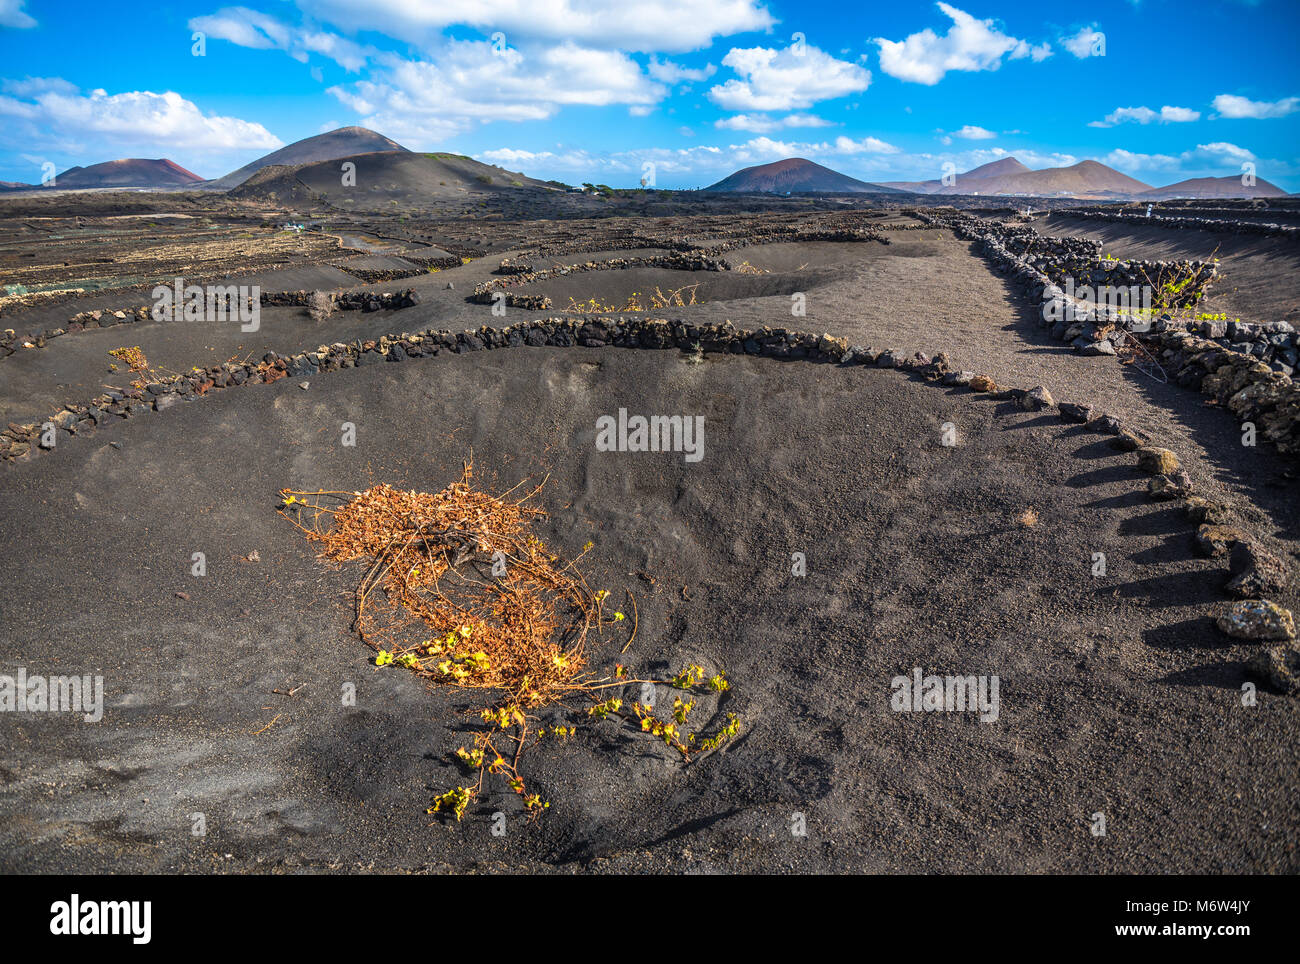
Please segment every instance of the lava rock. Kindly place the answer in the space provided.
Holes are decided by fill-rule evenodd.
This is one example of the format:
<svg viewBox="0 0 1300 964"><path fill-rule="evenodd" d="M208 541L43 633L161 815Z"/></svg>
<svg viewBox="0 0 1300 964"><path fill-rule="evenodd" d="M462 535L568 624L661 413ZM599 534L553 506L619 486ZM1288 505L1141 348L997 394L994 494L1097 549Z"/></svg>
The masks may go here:
<svg viewBox="0 0 1300 964"><path fill-rule="evenodd" d="M1206 523L1218 525L1224 524L1228 519L1228 509L1221 504L1213 502L1200 496L1193 495L1186 500L1185 508L1188 518L1197 523Z"/></svg>
<svg viewBox="0 0 1300 964"><path fill-rule="evenodd" d="M1293 640L1295 636L1294 620L1291 612L1266 599L1251 599L1232 604L1228 611L1218 617L1216 623L1221 631L1234 638L1255 641Z"/></svg>
<svg viewBox="0 0 1300 964"><path fill-rule="evenodd" d="M1191 494L1192 488L1190 479L1185 472L1178 471L1173 475L1157 475L1147 481L1147 489L1149 497L1157 501L1169 501L1184 498Z"/></svg>
<svg viewBox="0 0 1300 964"><path fill-rule="evenodd" d="M1116 353L1114 348L1109 341L1103 340L1089 343L1079 348L1079 353L1084 356L1114 356Z"/></svg>
<svg viewBox="0 0 1300 964"><path fill-rule="evenodd" d="M1123 451L1135 451L1141 448L1143 444L1143 440L1136 434L1126 429L1124 429L1108 442L1111 447Z"/></svg>
<svg viewBox="0 0 1300 964"><path fill-rule="evenodd" d="M1234 575L1225 588L1228 593L1239 598L1251 599L1283 591L1288 581L1288 571L1284 562L1255 543L1244 539L1234 544L1229 557L1229 570Z"/></svg>
<svg viewBox="0 0 1300 964"><path fill-rule="evenodd" d="M1247 672L1262 680L1276 690L1288 695L1300 695L1300 647L1289 643L1267 648L1257 653L1246 663Z"/></svg>
<svg viewBox="0 0 1300 964"><path fill-rule="evenodd" d="M1020 407L1027 411L1039 411L1055 407L1055 401L1048 389L1043 386L1036 386L1024 394L1019 400Z"/></svg>
<svg viewBox="0 0 1300 964"><path fill-rule="evenodd" d="M1124 432L1124 428L1122 422L1116 417L1107 415L1103 415L1091 422L1090 426L1093 430L1103 434L1109 434L1118 436Z"/></svg>
<svg viewBox="0 0 1300 964"><path fill-rule="evenodd" d="M1210 557L1219 557L1227 555L1235 543L1242 541L1244 537L1240 531L1232 527L1216 524L1203 524L1198 527L1196 535L1197 546L1203 555Z"/></svg>
<svg viewBox="0 0 1300 964"><path fill-rule="evenodd" d="M1144 447L1137 450L1139 468L1152 474L1171 476L1180 469L1180 464L1175 454L1167 449L1156 447Z"/></svg>

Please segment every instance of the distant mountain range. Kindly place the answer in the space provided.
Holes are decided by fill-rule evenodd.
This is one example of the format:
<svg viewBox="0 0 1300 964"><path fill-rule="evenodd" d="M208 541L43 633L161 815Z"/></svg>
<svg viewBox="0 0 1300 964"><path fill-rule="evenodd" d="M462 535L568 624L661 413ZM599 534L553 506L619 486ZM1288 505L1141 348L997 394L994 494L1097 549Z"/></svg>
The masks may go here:
<svg viewBox="0 0 1300 964"><path fill-rule="evenodd" d="M544 182L460 155L417 153L374 131L356 125L305 138L266 155L222 177L207 181L169 160L123 159L70 169L56 176L57 189L221 190L269 200L306 201L312 197L393 198L414 195L442 196L489 188L554 188L557 182ZM1091 159L1070 166L1032 170L1014 157L1006 157L951 177L919 181L864 182L801 157L744 168L703 190L720 193L904 193L1006 197L1064 197L1085 200L1163 200L1177 198L1239 198L1287 196L1285 192L1261 178L1247 188L1238 176L1195 178L1156 188ZM356 190L341 187L338 162L351 159L358 164ZM40 190L42 186L0 181L0 192Z"/></svg>
<svg viewBox="0 0 1300 964"><path fill-rule="evenodd" d="M711 192L740 193L856 192L899 193L895 188L860 181L803 158L791 158L762 165L746 168L736 172L719 182L704 189Z"/></svg>
<svg viewBox="0 0 1300 964"><path fill-rule="evenodd" d="M883 182L887 186L924 194L993 196L1069 197L1098 200L1159 200L1180 197L1240 198L1287 196L1285 192L1266 181L1258 179L1253 187L1242 186L1239 176L1190 179L1158 189L1093 160L1086 160L1070 166L1032 170L1014 157L1007 157L956 175L946 184L940 179L917 182Z"/></svg>
<svg viewBox="0 0 1300 964"><path fill-rule="evenodd" d="M1239 174L1216 178L1210 177L1189 179L1149 191L1140 197L1151 200L1162 200L1176 198L1198 198L1213 199L1217 198L1284 197L1287 193L1269 182L1257 178L1253 187L1243 187Z"/></svg>

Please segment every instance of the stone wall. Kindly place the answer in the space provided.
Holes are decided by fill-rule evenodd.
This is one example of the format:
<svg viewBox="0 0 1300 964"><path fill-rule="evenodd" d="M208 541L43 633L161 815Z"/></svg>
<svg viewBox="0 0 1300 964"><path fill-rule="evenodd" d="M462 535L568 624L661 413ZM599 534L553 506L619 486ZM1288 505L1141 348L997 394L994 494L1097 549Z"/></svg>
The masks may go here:
<svg viewBox="0 0 1300 964"><path fill-rule="evenodd" d="M645 267L655 267L689 271L730 271L730 266L724 261L695 252L658 256L617 258L566 265L556 265L548 269L532 270L531 266L519 259L503 259L496 272L505 276L477 283L470 298L474 303L491 304L497 291L544 281L554 277L590 271L617 270ZM548 297L538 295L506 293L506 305L527 310L548 310L554 306Z"/></svg>
<svg viewBox="0 0 1300 964"><path fill-rule="evenodd" d="M413 289L406 289L397 293L359 291L327 292L336 310L359 310L365 312L400 309L420 304L420 295ZM300 290L287 292L262 293L261 304L265 306L286 307L308 307L315 291Z"/></svg>
<svg viewBox="0 0 1300 964"><path fill-rule="evenodd" d="M1214 266L1199 262L1106 262L1087 258L1087 239L1026 237L1022 228L1005 226L963 213L935 215L917 211L912 216L952 229L958 236L973 241L975 250L987 259L1038 312L1039 323L1060 340L1068 341L1083 355L1113 355L1131 339L1157 361L1170 380L1213 397L1244 423L1250 423L1284 455L1300 456L1300 386L1291 378L1299 347L1295 330L1286 321L1260 325L1202 321L1179 322L1166 314L1154 320L1148 332L1084 309L1077 318L1053 319L1045 307L1071 308L1055 279L1072 272L1088 272L1082 277L1132 278L1135 269L1154 279L1169 271L1181 273L1192 269L1202 292L1215 278Z"/></svg>
<svg viewBox="0 0 1300 964"><path fill-rule="evenodd" d="M1300 227L1269 222L1238 219L1221 219L1201 217L1173 217L1152 212L1151 216L1146 216L1145 211L1131 213L1109 209L1084 209L1069 209L1057 212L1058 216L1127 224L1135 228L1148 227L1209 231L1219 233L1283 238L1292 241L1300 241Z"/></svg>
<svg viewBox="0 0 1300 964"><path fill-rule="evenodd" d="M80 312L70 318L66 325L20 335L10 328L0 332L0 358L5 358L23 348L43 348L53 338L87 329L104 328L147 321L151 320L152 305L143 305L128 309L98 309ZM336 309L369 311L406 308L419 304L419 295L412 288L399 292L329 292ZM289 292L261 292L260 299L261 306L307 306L314 292L302 290ZM232 312L237 306L232 305L229 298L224 298L227 310Z"/></svg>

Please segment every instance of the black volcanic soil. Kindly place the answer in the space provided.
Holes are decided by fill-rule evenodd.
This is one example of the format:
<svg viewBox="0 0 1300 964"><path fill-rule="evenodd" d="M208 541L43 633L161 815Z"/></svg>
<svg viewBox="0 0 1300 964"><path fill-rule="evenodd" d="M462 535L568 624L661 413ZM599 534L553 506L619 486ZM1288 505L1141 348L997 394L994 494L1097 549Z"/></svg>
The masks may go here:
<svg viewBox="0 0 1300 964"><path fill-rule="evenodd" d="M1297 703L1267 694L1249 710L1238 699L1248 645L1228 645L1207 620L1224 573L1192 553L1189 527L1177 512L1144 499L1132 461L1081 429L892 372L728 357L693 365L676 352L522 349L373 367L237 390L126 423L3 474L3 671L103 673L107 692L104 721L5 714L0 829L4 870L539 869L602 871L1295 871ZM592 539L592 584L639 595L639 633L624 661L658 671L691 660L727 671L735 690L716 710L740 713L743 734L731 747L687 767L628 729L586 728L568 745L537 750L524 765L553 807L537 824L523 823L513 794L496 789L458 825L424 815L431 795L461 779L444 755L466 740L462 713L478 704L463 692L427 687L395 667L376 670L349 631L343 594L357 573L329 571L274 509L277 488L442 487L472 449L481 481L501 487L549 472L542 536L570 554ZM598 453L593 446L595 417L617 410L705 415L706 459L693 466L678 456ZM890 679L919 665L928 672L999 675L1002 713L995 724L963 714L896 714L889 710ZM1107 552L1110 576L1089 576L1091 552ZM356 423L358 447L338 445L341 421ZM939 425L956 423L960 445L940 446ZM193 551L209 558L206 578L187 574ZM789 575L792 551L807 553L808 576ZM1106 813L1107 837L1091 837L1087 820ZM208 837L191 836L192 813L206 814ZM507 813L505 837L488 832L494 811ZM356 683L357 706L341 707L341 686ZM808 836L791 836L792 814L806 814ZM1015 519L1032 506L1040 520L1028 529ZM270 691L307 682L294 698ZM260 564L236 561L256 548Z"/></svg>
<svg viewBox="0 0 1300 964"><path fill-rule="evenodd" d="M1258 707L1240 706L1244 662L1255 650L1212 629L1227 570L1198 556L1182 513L1146 499L1132 461L1081 429L892 371L620 349L520 349L387 364L227 391L74 438L28 463L0 465L0 672L103 673L108 695L104 722L1 713L0 870L341 870L1254 872L1296 871L1298 704L1262 691ZM424 814L432 796L461 779L445 755L465 742L471 696L427 687L394 666L377 670L348 630L347 592L357 573L328 571L274 508L280 487L355 489L379 480L434 491L452 479L472 451L480 481L499 489L549 473L542 536L570 554L592 539L592 581L639 602L638 637L626 657L600 654L658 672L690 660L727 671L735 688L725 704L701 700L702 713L738 711L745 726L735 745L685 768L665 751L609 724L537 754L524 768L553 806L539 823L523 824L513 795L497 788L458 825ZM1242 448L1236 421L1195 394L1051 342L1002 280L948 231L893 231L891 243L763 243L725 252L735 272L601 271L575 273L524 289L614 300L658 277L701 283L707 302L650 316L834 332L862 345L948 353L954 365L1110 411L1177 451L1197 484L1275 552L1297 558L1300 524L1293 475L1269 447ZM0 360L0 422L36 420L126 378L108 370L110 348L137 345L167 370L431 327L462 330L562 313L509 309L503 319L468 297L506 254L525 254L537 267L660 252L674 238L706 244L839 207L842 199L749 201L559 197L526 210L586 219L554 222L321 215L324 232L391 251L432 244L471 263L367 287L300 251L274 263L244 256L203 266L214 274L281 287L415 288L418 307L309 320L305 308L263 308L261 327L150 322L68 334ZM618 410L706 416L706 460L595 452L594 419ZM929 672L1000 675L1001 719L889 712L890 679L919 665ZM5 314L0 326L36 331L88 306L131 307L145 296L133 288ZM11 258L49 256L67 225L7 221ZM1296 264L1265 249L1240 252L1234 272L1295 290ZM296 216L225 201L219 224L252 227ZM91 212L113 201L67 195L66 207ZM357 448L337 444L343 421L357 425ZM192 552L207 553L208 576L189 576ZM1110 575L1090 576L1092 552L1106 552ZM939 425L952 421L961 444L939 446ZM807 553L808 576L788 574L793 551ZM191 813L206 814L208 838L191 837ZM504 839L488 832L495 810L509 815ZM808 815L808 838L789 834L793 813ZM1092 838L1086 821L1100 810L1109 835ZM551 241L586 250L540 255L533 249ZM342 684L356 683L358 706L340 706ZM905 225L910 219L865 207L867 217ZM806 315L791 315L791 292L806 294ZM70 225L89 237L120 223ZM307 681L294 698L271 693ZM65 218L55 197L40 210Z"/></svg>
<svg viewBox="0 0 1300 964"><path fill-rule="evenodd" d="M556 308L542 313L508 308L503 318L467 298L477 282L491 279L501 253L439 272L368 286L376 291L413 287L423 299L418 307L398 311L338 312L324 322L309 322L305 308L263 308L260 331L246 334L233 324L143 323L81 332L53 339L45 349L25 350L0 362L0 420L25 421L44 416L66 401L90 398L105 384L121 385L124 376L108 372L111 348L140 345L153 364L174 371L277 351L289 353L328 343L432 327L459 330L561 314L568 296L622 301L633 291L646 291L644 271L660 272L660 281L732 286L729 297L693 306L653 311L653 316L703 322L732 321L739 326L790 326L844 336L851 342L906 351L947 352L955 367L990 373L1002 383L1025 387L1045 383L1057 398L1087 401L1126 420L1177 450L1198 485L1225 501L1236 503L1244 517L1289 541L1291 553L1300 551L1300 513L1282 464L1268 447L1243 449L1235 420L1191 392L1159 382L1105 358L1082 358L1046 335L1033 308L1016 301L1006 284L961 242L942 230L896 232L890 246L872 242L756 245L729 250L724 256L734 267L746 262L772 274L750 275L646 269L578 272L520 289L550 291ZM538 267L660 251L612 251L534 259ZM806 315L793 317L789 293L762 294L764 284L777 292L804 291ZM4 323L13 326L29 315L54 325L61 309L32 311ZM297 268L300 280L311 281L310 272L328 269Z"/></svg>

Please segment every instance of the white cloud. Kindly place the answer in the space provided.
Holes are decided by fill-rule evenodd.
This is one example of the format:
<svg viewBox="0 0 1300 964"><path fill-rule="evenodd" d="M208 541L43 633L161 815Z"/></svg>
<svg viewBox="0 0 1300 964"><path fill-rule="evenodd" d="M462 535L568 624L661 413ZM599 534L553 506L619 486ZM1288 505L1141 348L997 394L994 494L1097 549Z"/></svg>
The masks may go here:
<svg viewBox="0 0 1300 964"><path fill-rule="evenodd" d="M192 18L187 25L192 30L199 31L213 38L226 40L246 48L261 49L287 48L291 34L290 29L276 18L242 7L233 7L220 10L214 14Z"/></svg>
<svg viewBox="0 0 1300 964"><path fill-rule="evenodd" d="M865 137L858 141L845 136L840 136L834 143L834 152L841 154L858 154L862 153L875 154L896 154L901 151L898 147L873 137Z"/></svg>
<svg viewBox="0 0 1300 964"><path fill-rule="evenodd" d="M1233 119L1247 118L1254 119L1276 118L1286 116L1300 109L1300 97L1287 97L1274 102L1256 101L1237 95L1222 94L1214 97L1213 106L1221 117Z"/></svg>
<svg viewBox="0 0 1300 964"><path fill-rule="evenodd" d="M656 57L651 56L646 70L652 78L663 83L671 85L680 83L699 82L706 80L716 72L716 66L708 63L704 68L694 69L687 68L670 61L661 61Z"/></svg>
<svg viewBox="0 0 1300 964"><path fill-rule="evenodd" d="M1121 149L1112 150L1101 159L1102 163L1126 171L1156 170L1179 172L1193 171L1202 172L1218 169L1236 170L1243 161L1257 161L1256 155L1247 149L1225 142L1197 145L1195 149L1185 151L1177 155L1136 153Z"/></svg>
<svg viewBox="0 0 1300 964"><path fill-rule="evenodd" d="M1227 142L1213 142L1215 143L1198 145L1193 152L1185 152L1184 157L1189 159L1197 157L1212 161L1223 162L1253 161L1257 156L1249 150Z"/></svg>
<svg viewBox="0 0 1300 964"><path fill-rule="evenodd" d="M776 22L766 8L755 0L635 0L532 0L346 0L297 0L298 6L315 20L331 23L349 34L370 30L436 47L443 28L459 24L487 32L502 31L513 45L517 40L545 40L596 48L641 51L683 52L707 48L716 37L769 29Z"/></svg>
<svg viewBox="0 0 1300 964"><path fill-rule="evenodd" d="M67 80L60 78L29 77L19 80L5 80L0 83L0 88L6 93L22 98L34 98L42 93L51 92L66 94L70 95L78 92L79 88Z"/></svg>
<svg viewBox="0 0 1300 964"><path fill-rule="evenodd" d="M28 29L36 26L38 22L24 11L25 0L0 0L0 26L21 29Z"/></svg>
<svg viewBox="0 0 1300 964"><path fill-rule="evenodd" d="M1157 119L1159 114L1147 106L1129 108L1118 108L1110 114L1102 121L1089 122L1088 126L1097 127L1107 127L1128 121L1134 121L1141 124L1147 124Z"/></svg>
<svg viewBox="0 0 1300 964"><path fill-rule="evenodd" d="M778 50L764 47L732 48L721 62L741 76L710 88L708 98L723 109L741 111L770 111L808 108L817 102L867 90L872 74L856 64L836 59L815 47L803 44Z"/></svg>
<svg viewBox="0 0 1300 964"><path fill-rule="evenodd" d="M173 92L133 91L110 95L100 88L84 95L62 82L36 94L30 102L0 96L0 114L32 122L34 130L26 135L45 140L82 142L94 135L135 150L143 147L174 152L180 145L188 152L270 150L284 145L262 125L227 116L205 115L194 103ZM92 163L107 159L98 156Z"/></svg>
<svg viewBox="0 0 1300 964"><path fill-rule="evenodd" d="M993 132L975 125L966 125L958 130L952 132L952 136L970 140L982 140L995 138L997 135Z"/></svg>
<svg viewBox="0 0 1300 964"><path fill-rule="evenodd" d="M551 151L536 152L525 150L504 148L481 152L477 158L500 166L515 167L552 159L557 156Z"/></svg>
<svg viewBox="0 0 1300 964"><path fill-rule="evenodd" d="M449 40L434 59L409 61L388 53L377 58L382 67L373 77L351 85L330 87L327 92L362 116L361 123L416 146L426 146L470 129L476 122L545 120L567 105L607 106L617 104L649 108L667 95L667 88L649 79L628 55L615 51L582 48L574 44L543 45L525 50L509 47L494 53L491 42Z"/></svg>
<svg viewBox="0 0 1300 964"><path fill-rule="evenodd" d="M1170 155L1133 153L1122 149L1115 149L1101 158L1101 162L1108 166L1123 170L1165 169L1176 168L1179 163L1179 158Z"/></svg>
<svg viewBox="0 0 1300 964"><path fill-rule="evenodd" d="M1059 41L1066 50L1075 57L1081 59L1086 58L1091 55L1093 47L1104 35L1099 31L1097 23L1093 23L1080 29L1077 33L1059 38Z"/></svg>
<svg viewBox="0 0 1300 964"><path fill-rule="evenodd" d="M717 120L713 126L720 129L744 131L755 133L767 133L784 128L810 128L831 126L831 122L811 114L791 114L781 118L775 118L762 114L739 114Z"/></svg>
<svg viewBox="0 0 1300 964"><path fill-rule="evenodd" d="M325 56L351 72L358 72L367 62L367 52L354 42L330 33L317 31L303 33L296 39L305 50Z"/></svg>
<svg viewBox="0 0 1300 964"><path fill-rule="evenodd" d="M1111 113L1102 121L1090 121L1088 126L1098 128L1108 128L1120 123L1133 122L1145 125L1153 122L1168 123L1193 122L1200 118L1200 112L1192 109L1165 105L1158 112L1145 106L1119 108Z"/></svg>
<svg viewBox="0 0 1300 964"><path fill-rule="evenodd" d="M998 70L1005 55L1014 60L1026 57L1038 62L1051 54L1050 45L1045 43L1037 46L1002 33L993 26L994 20L980 20L946 3L940 2L937 7L954 22L945 35L940 36L928 28L910 35L902 41L891 41L885 38L874 38L880 49L881 70L901 80L930 85L938 83L948 71Z"/></svg>
<svg viewBox="0 0 1300 964"><path fill-rule="evenodd" d="M715 121L715 127L721 129L751 132L756 133L769 133L776 130L782 126L780 121L763 114L746 114L742 113Z"/></svg>
<svg viewBox="0 0 1300 964"><path fill-rule="evenodd" d="M202 32L210 38L225 40L240 46L253 49L280 49L301 62L306 62L310 53L317 53L330 59L352 72L357 72L366 64L369 52L355 42L328 32L292 27L271 16L243 7L231 7L219 10L214 14L192 18L187 25L192 30Z"/></svg>
<svg viewBox="0 0 1300 964"><path fill-rule="evenodd" d="M785 127L798 128L816 128L833 126L831 122L811 114L802 113L798 114L791 114L782 119L782 123Z"/></svg>
<svg viewBox="0 0 1300 964"><path fill-rule="evenodd" d="M1032 169L1039 169L1053 167L1068 167L1079 163L1080 159L1073 154L1055 152L1048 154L1043 154L1030 150L1017 150L1014 155ZM1000 149L995 149L991 152L997 156L1010 156L1007 151Z"/></svg>
<svg viewBox="0 0 1300 964"><path fill-rule="evenodd" d="M733 159L732 163L739 165L797 156L808 158L832 156L877 155L892 155L900 153L899 148L873 137L856 140L842 136L831 142L799 142L775 140L761 135L740 145L730 145L728 149Z"/></svg>
<svg viewBox="0 0 1300 964"><path fill-rule="evenodd" d="M777 141L764 136L751 139L741 146L731 145L738 163L749 163L756 160L779 159L797 155L804 156L819 152L814 145L802 145L792 142Z"/></svg>
<svg viewBox="0 0 1300 964"><path fill-rule="evenodd" d="M1032 45L1023 40L1018 42L1016 46L1009 55L1010 59L1022 59L1027 56L1034 62L1040 62L1053 55L1051 44L1046 42L1036 45Z"/></svg>

